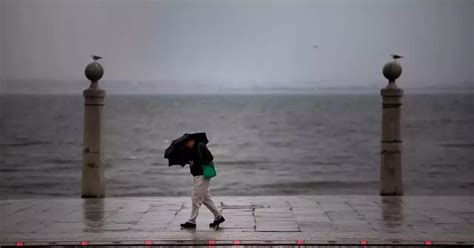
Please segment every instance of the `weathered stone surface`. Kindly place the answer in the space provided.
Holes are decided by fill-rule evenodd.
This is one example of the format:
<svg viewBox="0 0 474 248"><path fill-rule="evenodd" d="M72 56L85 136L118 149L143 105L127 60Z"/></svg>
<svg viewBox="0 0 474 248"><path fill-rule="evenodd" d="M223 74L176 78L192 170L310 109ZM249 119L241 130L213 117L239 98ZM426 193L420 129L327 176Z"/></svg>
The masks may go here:
<svg viewBox="0 0 474 248"><path fill-rule="evenodd" d="M98 86L98 80L103 76L103 67L96 61L89 64L85 70L86 77L92 81L89 87L82 92L85 99L84 104L83 140L82 161L81 195L83 198L100 198L105 197L106 190L105 185L104 165L102 163L103 158L102 149L102 117L105 95L105 91Z"/></svg>

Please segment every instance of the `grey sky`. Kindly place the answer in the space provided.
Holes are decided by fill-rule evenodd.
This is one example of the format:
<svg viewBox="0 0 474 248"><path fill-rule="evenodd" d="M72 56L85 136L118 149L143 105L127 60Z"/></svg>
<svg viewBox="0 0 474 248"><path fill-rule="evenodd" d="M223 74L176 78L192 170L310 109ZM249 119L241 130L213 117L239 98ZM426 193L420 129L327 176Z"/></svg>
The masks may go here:
<svg viewBox="0 0 474 248"><path fill-rule="evenodd" d="M142 88L169 91L198 86L210 91L220 88L338 86L382 86L381 66L389 60L389 54L396 53L406 56L401 62L404 70L400 85L420 87L471 84L474 65L474 1L470 0L241 0L176 0L172 1L112 0L95 1L87 0L0 0L0 72L3 78L35 81L39 79L60 80L64 89L85 88L74 82L84 80L83 69L90 61L89 54L97 54L104 57L105 81L134 81L133 88L122 89L127 91ZM124 84L106 85L121 88ZM313 49L315 43L320 47Z"/></svg>

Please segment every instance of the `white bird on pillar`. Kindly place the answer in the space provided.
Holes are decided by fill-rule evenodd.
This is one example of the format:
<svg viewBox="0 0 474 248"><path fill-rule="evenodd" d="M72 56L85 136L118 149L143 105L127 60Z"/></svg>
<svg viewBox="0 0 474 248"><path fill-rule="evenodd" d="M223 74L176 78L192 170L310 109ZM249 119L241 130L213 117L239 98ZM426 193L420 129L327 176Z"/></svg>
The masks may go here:
<svg viewBox="0 0 474 248"><path fill-rule="evenodd" d="M91 58L95 61L102 59L103 57L95 55L91 55Z"/></svg>
<svg viewBox="0 0 474 248"><path fill-rule="evenodd" d="M393 54L391 54L391 57L395 60L402 58L404 57L399 55Z"/></svg>

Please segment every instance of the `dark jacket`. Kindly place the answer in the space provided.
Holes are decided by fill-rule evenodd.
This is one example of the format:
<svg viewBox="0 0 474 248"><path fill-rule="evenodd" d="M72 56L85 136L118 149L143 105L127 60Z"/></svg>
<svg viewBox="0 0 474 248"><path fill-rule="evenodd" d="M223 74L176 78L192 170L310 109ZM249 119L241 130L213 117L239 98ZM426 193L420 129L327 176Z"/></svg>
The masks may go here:
<svg viewBox="0 0 474 248"><path fill-rule="evenodd" d="M200 142L199 143L195 142L194 146L190 149L188 150L188 154L189 160L194 162L194 166L190 164L190 171L193 176L196 176L203 175L203 172L202 165L210 162L213 160L213 156L204 143ZM201 156L199 155L199 151L201 152Z"/></svg>

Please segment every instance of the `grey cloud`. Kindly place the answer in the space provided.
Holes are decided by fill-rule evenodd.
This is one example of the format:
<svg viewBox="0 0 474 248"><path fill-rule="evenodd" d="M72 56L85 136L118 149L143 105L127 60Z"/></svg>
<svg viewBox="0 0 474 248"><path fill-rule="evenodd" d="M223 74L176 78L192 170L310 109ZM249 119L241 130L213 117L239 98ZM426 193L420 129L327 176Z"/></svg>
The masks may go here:
<svg viewBox="0 0 474 248"><path fill-rule="evenodd" d="M104 57L103 64L106 70L104 81L130 81L135 87L124 87L123 91L140 90L140 81L144 88L159 91L163 86L168 91L181 91L192 88L199 82L209 91L229 88L308 87L369 86L385 83L380 73L382 65L390 60L389 53L399 53L407 57L400 61L405 71L400 79L402 86L446 86L472 83L471 71L474 66L474 0L335 0L296 0L252 1L248 0L202 1L87 0L79 1L47 0L1 0L3 17L0 43L3 75L9 79L36 79L60 81L76 90L75 82L84 80L83 69L90 60L89 55L94 53Z"/></svg>

